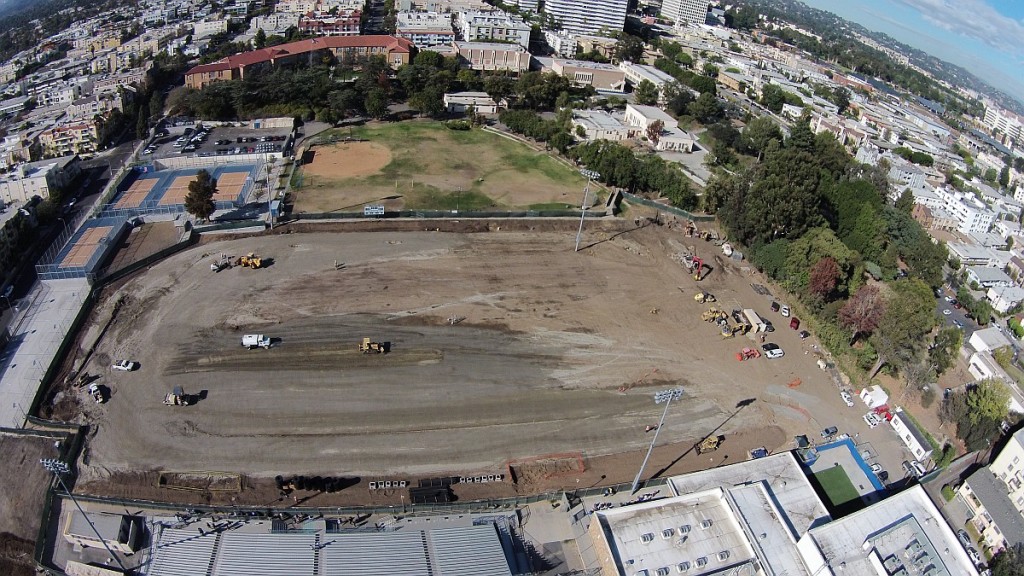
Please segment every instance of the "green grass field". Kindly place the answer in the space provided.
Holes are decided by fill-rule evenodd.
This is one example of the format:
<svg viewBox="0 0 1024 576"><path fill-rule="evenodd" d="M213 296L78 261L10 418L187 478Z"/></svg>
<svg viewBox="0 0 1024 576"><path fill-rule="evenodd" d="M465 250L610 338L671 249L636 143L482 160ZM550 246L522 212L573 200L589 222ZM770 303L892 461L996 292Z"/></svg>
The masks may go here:
<svg viewBox="0 0 1024 576"><path fill-rule="evenodd" d="M848 502L859 499L859 494L846 473L841 466L835 466L814 475L834 507L839 506Z"/></svg>
<svg viewBox="0 0 1024 576"><path fill-rule="evenodd" d="M585 182L575 169L520 143L480 129L465 131L450 130L437 121L415 120L394 123L374 123L366 126L333 130L319 136L321 143L313 151L341 144L330 144L332 136L339 140L351 137L386 146L391 154L391 161L373 175L343 178L330 178L305 174L293 179L295 210L301 212L358 211L363 204L384 203L390 209L495 210L579 206Z"/></svg>

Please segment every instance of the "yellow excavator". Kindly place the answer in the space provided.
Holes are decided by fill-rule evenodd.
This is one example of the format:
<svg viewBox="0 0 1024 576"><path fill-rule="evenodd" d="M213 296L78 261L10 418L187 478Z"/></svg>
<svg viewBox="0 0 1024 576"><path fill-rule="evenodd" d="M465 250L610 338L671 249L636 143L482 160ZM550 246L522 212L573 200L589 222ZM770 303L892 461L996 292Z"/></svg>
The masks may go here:
<svg viewBox="0 0 1024 576"><path fill-rule="evenodd" d="M254 253L250 253L240 257L236 260L235 265L254 269L260 269L262 265L262 259Z"/></svg>

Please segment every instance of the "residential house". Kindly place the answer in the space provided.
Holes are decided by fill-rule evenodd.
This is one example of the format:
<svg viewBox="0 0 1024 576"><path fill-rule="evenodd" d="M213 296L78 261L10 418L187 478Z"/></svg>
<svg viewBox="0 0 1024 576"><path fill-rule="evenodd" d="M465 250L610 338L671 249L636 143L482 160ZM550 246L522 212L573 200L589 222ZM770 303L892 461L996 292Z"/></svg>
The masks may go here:
<svg viewBox="0 0 1024 576"><path fill-rule="evenodd" d="M1005 347L1010 347L1011 343L998 327L991 327L974 331L968 340L968 344L977 352L990 352Z"/></svg>
<svg viewBox="0 0 1024 576"><path fill-rule="evenodd" d="M987 266L971 266L966 269L968 283L975 283L983 288L1002 287L1012 286L1014 284L1012 278L1000 269Z"/></svg>
<svg viewBox="0 0 1024 576"><path fill-rule="evenodd" d="M999 313L1004 314L1009 310L1024 301L1024 289L1017 285L1006 287L993 287L988 290L986 297L991 303L994 309Z"/></svg>
<svg viewBox="0 0 1024 576"><path fill-rule="evenodd" d="M991 554L995 554L1013 545L1024 541L1024 519L1008 495L1007 485L998 479L990 468L981 468L967 478L957 491L972 516L968 521L980 535L983 547Z"/></svg>
<svg viewBox="0 0 1024 576"><path fill-rule="evenodd" d="M1008 495L1014 507L1019 514L1024 514L1024 428L1015 432L1008 440L1003 448L993 460L990 466L992 473L1007 486Z"/></svg>
<svg viewBox="0 0 1024 576"><path fill-rule="evenodd" d="M44 156L58 157L74 154L89 154L96 151L96 144L99 138L98 124L92 119L88 119L69 124L55 126L40 133L39 140Z"/></svg>

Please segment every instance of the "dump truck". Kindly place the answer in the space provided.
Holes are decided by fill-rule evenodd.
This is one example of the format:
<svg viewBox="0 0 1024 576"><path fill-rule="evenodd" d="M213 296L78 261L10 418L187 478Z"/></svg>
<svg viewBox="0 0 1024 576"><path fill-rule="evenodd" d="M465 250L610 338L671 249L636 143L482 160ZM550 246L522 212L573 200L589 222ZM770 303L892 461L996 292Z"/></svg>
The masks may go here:
<svg viewBox="0 0 1024 576"><path fill-rule="evenodd" d="M187 406L193 404L193 398L189 395L186 394L181 386L175 386L172 392L166 395L163 401L164 405L181 406Z"/></svg>
<svg viewBox="0 0 1024 576"><path fill-rule="evenodd" d="M265 349L269 349L271 345L271 339L261 334L247 334L242 336L241 345L251 350L260 347Z"/></svg>
<svg viewBox="0 0 1024 576"><path fill-rule="evenodd" d="M720 443L720 437L716 435L705 438L697 447L698 454L704 454L704 453L716 451Z"/></svg>
<svg viewBox="0 0 1024 576"><path fill-rule="evenodd" d="M368 336L362 339L359 347L360 351L365 354L381 354L386 352L386 343L372 341Z"/></svg>

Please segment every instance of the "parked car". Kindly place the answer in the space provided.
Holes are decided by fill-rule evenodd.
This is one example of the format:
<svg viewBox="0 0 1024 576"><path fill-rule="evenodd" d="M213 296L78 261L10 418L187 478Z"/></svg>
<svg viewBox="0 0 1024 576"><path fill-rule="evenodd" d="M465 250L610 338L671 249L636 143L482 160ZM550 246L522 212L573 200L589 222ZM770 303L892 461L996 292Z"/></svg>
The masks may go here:
<svg viewBox="0 0 1024 576"><path fill-rule="evenodd" d="M974 564L977 566L981 564L981 558L979 552L972 546L966 549L968 555Z"/></svg>
<svg viewBox="0 0 1024 576"><path fill-rule="evenodd" d="M867 412L863 417L864 420L870 428L874 428L882 422L882 419L878 415L873 412Z"/></svg>
<svg viewBox="0 0 1024 576"><path fill-rule="evenodd" d="M838 432L838 428L834 426L830 426L821 431L821 438L828 438L837 434Z"/></svg>
<svg viewBox="0 0 1024 576"><path fill-rule="evenodd" d="M877 475L878 474L883 471L882 470L882 466L877 463L873 463L875 464L871 464L870 469L873 473Z"/></svg>
<svg viewBox="0 0 1024 576"><path fill-rule="evenodd" d="M810 337L811 335L808 331L804 330L803 330L798 333L798 336L802 339L806 339Z"/></svg>
<svg viewBox="0 0 1024 576"><path fill-rule="evenodd" d="M853 407L854 405L853 399L851 394L844 390L841 393L841 397L845 404L849 407Z"/></svg>
<svg viewBox="0 0 1024 576"><path fill-rule="evenodd" d="M770 359L776 359L784 357L784 351L777 344L771 343L767 343L762 345L762 349L764 352L766 357Z"/></svg>
<svg viewBox="0 0 1024 576"><path fill-rule="evenodd" d="M789 317L790 315L790 309L788 305L782 305L780 309L780 312L783 317Z"/></svg>
<svg viewBox="0 0 1024 576"><path fill-rule="evenodd" d="M942 314L948 316L952 314L951 310L947 308L942 311Z"/></svg>
<svg viewBox="0 0 1024 576"><path fill-rule="evenodd" d="M963 329L964 325L960 322L958 320L954 320L953 323L958 329Z"/></svg>
<svg viewBox="0 0 1024 576"><path fill-rule="evenodd" d="M770 303L770 308L772 312L779 312L780 308L780 304L778 302L774 301Z"/></svg>
<svg viewBox="0 0 1024 576"><path fill-rule="evenodd" d="M963 529L959 529L957 532L957 536L959 540L965 548L965 549L971 547L972 543L971 544L971 539L968 533Z"/></svg>
<svg viewBox="0 0 1024 576"><path fill-rule="evenodd" d="M771 322L766 322L765 325L765 332L770 333L774 332L776 330L775 329Z"/></svg>
<svg viewBox="0 0 1024 576"><path fill-rule="evenodd" d="M137 362L129 360L122 360L112 365L112 369L123 371L133 371L137 369L139 365Z"/></svg>

